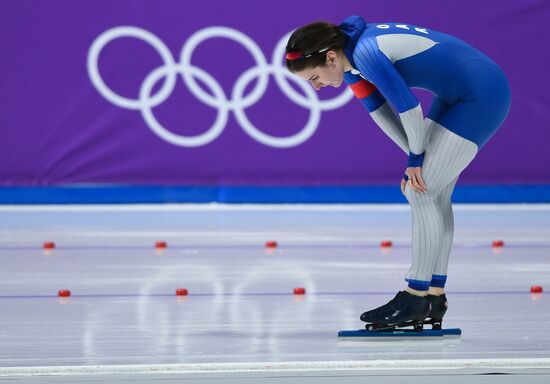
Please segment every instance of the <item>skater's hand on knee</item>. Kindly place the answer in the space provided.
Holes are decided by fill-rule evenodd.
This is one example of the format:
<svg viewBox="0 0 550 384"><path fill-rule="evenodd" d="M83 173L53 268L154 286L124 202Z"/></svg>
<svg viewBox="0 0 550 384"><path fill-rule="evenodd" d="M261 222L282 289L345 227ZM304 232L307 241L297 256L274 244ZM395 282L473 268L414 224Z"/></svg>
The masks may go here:
<svg viewBox="0 0 550 384"><path fill-rule="evenodd" d="M408 182L409 186L413 188L416 191L422 193L426 193L427 191L427 187L424 182L422 178L421 173L422 168L420 167L408 167L405 172L405 173L409 178Z"/></svg>
<svg viewBox="0 0 550 384"><path fill-rule="evenodd" d="M403 178L401 181L401 191L404 196L405 194L405 188L407 183L407 179Z"/></svg>

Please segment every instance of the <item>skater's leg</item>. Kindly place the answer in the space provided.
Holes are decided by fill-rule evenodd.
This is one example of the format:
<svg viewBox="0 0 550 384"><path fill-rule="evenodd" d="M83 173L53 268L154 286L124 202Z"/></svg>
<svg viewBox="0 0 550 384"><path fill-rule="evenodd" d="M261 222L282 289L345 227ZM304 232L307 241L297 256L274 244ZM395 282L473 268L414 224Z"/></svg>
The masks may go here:
<svg viewBox="0 0 550 384"><path fill-rule="evenodd" d="M448 184L438 196L435 203L438 204L443 216L443 233L441 238L440 247L433 274L429 289L428 294L433 295L443 295L447 276L447 268L453 241L454 231L454 218L452 208L451 197L458 178L458 177Z"/></svg>
<svg viewBox="0 0 550 384"><path fill-rule="evenodd" d="M448 262L451 250L454 233L454 219L452 209L451 196L458 178L458 176L440 193L436 201L443 213L444 221L443 235L441 239L440 249L439 253L428 292L428 299L430 303L430 311L424 324L431 324L433 329L442 329L442 320L447 310L448 304L444 288L446 282Z"/></svg>
<svg viewBox="0 0 550 384"><path fill-rule="evenodd" d="M489 63L471 61L461 66L461 71L476 75L477 79L471 83L471 89L466 92L451 105L436 97L428 114L428 119L456 134L456 137L476 144L479 150L498 129L507 115L510 107L510 94L508 82L500 69ZM443 294L446 280L448 260L452 243L453 230L453 218L450 197L457 179L455 178L449 183L445 183L447 190L442 190L438 202L444 219L445 229L445 234L442 240L440 256L435 264L431 281L431 294ZM458 166L463 166L462 170L451 169L449 175L458 177L469 161L454 160L447 155L447 161ZM425 172L428 172L429 165L425 162L422 172L424 180L426 180ZM448 166L442 166L442 172L448 172ZM437 178L435 184L442 179ZM427 149L425 154L429 154Z"/></svg>
<svg viewBox="0 0 550 384"><path fill-rule="evenodd" d="M406 187L405 193L411 207L412 219L412 262L411 267L406 277L408 283L407 292L420 296L425 295L429 288L433 268L443 234L443 225L444 221L442 213L439 209L433 196L427 196L427 194L416 193L416 194L411 193L412 188Z"/></svg>
<svg viewBox="0 0 550 384"><path fill-rule="evenodd" d="M435 122L430 122L430 137L426 150L425 160L422 171L423 178L428 188L428 193L418 193L408 186L405 187L405 194L411 206L413 221L413 233L412 246L413 260L406 279L409 285L405 292L401 292L388 304L362 314L360 319L366 322L369 328L376 329L384 325L417 324L420 318L428 316L432 298L426 297L439 256L449 248L452 241L452 212L449 205L441 203L445 201L450 201L450 196L460 172L470 163L477 153L477 145L449 131Z"/></svg>
<svg viewBox="0 0 550 384"><path fill-rule="evenodd" d="M426 149L425 160L422 169L422 176L428 188L428 193L420 193L409 187L405 186L405 194L410 204L413 218L412 253L412 265L406 276L409 289L423 292L428 290L439 258L444 249L449 248L452 241L452 235L445 234L452 228L452 209L439 203L444 194L450 194L459 175L473 159L478 151L476 144L457 135L435 122L429 120L430 137Z"/></svg>
<svg viewBox="0 0 550 384"><path fill-rule="evenodd" d="M439 195L436 201L440 206L443 218L444 227L442 241L439 247L443 247L439 253L444 253L447 247L450 253L450 249L452 242L454 224L452 214L452 209L450 203L450 197L457 179L452 182ZM433 100L428 115L425 121L428 128L431 129L431 123L434 121L440 121L446 112L449 110L450 106L437 96L433 98ZM444 294L443 288L429 286L428 294ZM420 295L424 293L424 291L417 291L407 286L407 291L414 294ZM434 279L439 279L442 277L432 276L432 282ZM446 203L448 199L448 205Z"/></svg>

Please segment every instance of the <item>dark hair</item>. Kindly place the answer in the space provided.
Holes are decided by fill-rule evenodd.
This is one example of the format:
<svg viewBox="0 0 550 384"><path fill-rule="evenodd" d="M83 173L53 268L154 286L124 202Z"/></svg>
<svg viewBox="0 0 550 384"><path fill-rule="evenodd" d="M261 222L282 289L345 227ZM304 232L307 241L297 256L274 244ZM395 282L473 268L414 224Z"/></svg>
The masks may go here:
<svg viewBox="0 0 550 384"><path fill-rule="evenodd" d="M307 68L313 68L319 66L324 66L326 62L326 54L328 50L342 50L346 42L346 35L342 32L338 26L328 22L318 21L306 25L301 27L292 33L287 44L286 53L293 52L299 52L298 58L292 60L286 59L286 66L289 71L293 73L301 71Z"/></svg>

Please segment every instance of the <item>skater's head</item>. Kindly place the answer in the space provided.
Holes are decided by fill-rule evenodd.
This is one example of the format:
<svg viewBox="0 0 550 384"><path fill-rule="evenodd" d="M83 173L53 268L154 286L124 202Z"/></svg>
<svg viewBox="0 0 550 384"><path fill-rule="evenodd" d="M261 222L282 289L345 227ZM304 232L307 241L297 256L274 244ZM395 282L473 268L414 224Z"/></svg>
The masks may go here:
<svg viewBox="0 0 550 384"><path fill-rule="evenodd" d="M310 82L313 87L317 90L323 87L329 86L338 87L342 84L344 71L348 62L343 52L343 49L346 42L346 37L339 27L333 24L326 22L314 22L297 29L290 37L286 49L286 66L288 70L303 79Z"/></svg>

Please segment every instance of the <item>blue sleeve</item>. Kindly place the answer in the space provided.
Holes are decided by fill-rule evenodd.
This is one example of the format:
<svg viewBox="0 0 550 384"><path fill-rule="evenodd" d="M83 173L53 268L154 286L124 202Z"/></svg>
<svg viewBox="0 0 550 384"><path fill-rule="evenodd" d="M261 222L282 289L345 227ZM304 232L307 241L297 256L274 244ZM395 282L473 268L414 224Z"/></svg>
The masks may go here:
<svg viewBox="0 0 550 384"><path fill-rule="evenodd" d="M412 93L401 76L395 68L393 64L379 49L374 37L359 39L354 51L353 58L358 70L370 81L375 84L382 94L395 106L399 113L407 111L419 105L419 101Z"/></svg>

